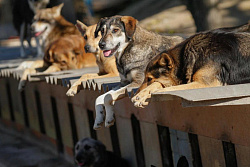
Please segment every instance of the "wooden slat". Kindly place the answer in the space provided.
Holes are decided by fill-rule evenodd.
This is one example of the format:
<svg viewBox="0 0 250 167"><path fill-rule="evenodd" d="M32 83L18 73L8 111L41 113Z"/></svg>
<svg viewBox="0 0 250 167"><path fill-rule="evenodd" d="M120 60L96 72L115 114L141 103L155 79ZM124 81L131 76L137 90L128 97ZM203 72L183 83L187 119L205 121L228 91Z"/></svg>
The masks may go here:
<svg viewBox="0 0 250 167"><path fill-rule="evenodd" d="M129 119L124 118L120 117L116 117L116 121L118 136L120 144L121 154L121 156L127 160L131 166L132 167L137 167L137 163L135 149L133 138L133 133L131 124L131 120ZM124 130L124 127L126 127L126 130Z"/></svg>
<svg viewBox="0 0 250 167"><path fill-rule="evenodd" d="M112 143L111 139L110 132L109 128L102 127L104 128L101 129L96 131L97 135L97 139L101 141L106 147L107 150L112 151L113 151Z"/></svg>
<svg viewBox="0 0 250 167"><path fill-rule="evenodd" d="M39 121L37 109L35 97L35 92L34 94L35 89L35 85L28 82L27 83L27 84L24 90L25 91L25 95L27 106L27 111L28 117L30 128L38 132L40 131Z"/></svg>
<svg viewBox="0 0 250 167"><path fill-rule="evenodd" d="M6 81L8 80L1 78L0 79L0 95L1 111L2 119L7 120L11 121L9 120L11 120L10 111L9 104L8 106L9 102L6 88L6 83L7 85Z"/></svg>
<svg viewBox="0 0 250 167"><path fill-rule="evenodd" d="M157 128L156 124L149 123L145 122L140 122L141 131L143 146L144 151L145 159L146 166L153 166L162 167L162 163L160 147Z"/></svg>
<svg viewBox="0 0 250 167"><path fill-rule="evenodd" d="M46 135L52 138L52 139L56 139L56 132L55 123L54 121L52 108L51 101L50 86L47 84L43 82L44 83L40 83L38 89L40 93L40 97L42 109L44 124Z"/></svg>
<svg viewBox="0 0 250 167"><path fill-rule="evenodd" d="M191 146L189 140L188 133L180 131L175 130L173 129L169 129L170 132L171 144L173 154L173 158L174 166L176 167L180 159L180 158L184 156L186 158L187 162L189 165L189 167L193 167L193 162Z"/></svg>
<svg viewBox="0 0 250 167"><path fill-rule="evenodd" d="M198 136L200 150L202 162L203 167L226 167L225 162L224 154L223 149L222 142L218 140L202 136Z"/></svg>
<svg viewBox="0 0 250 167"><path fill-rule="evenodd" d="M249 159L250 153L250 147L247 147L239 145L235 145L236 156L237 162L237 166L240 167L249 167L250 165L250 157Z"/></svg>
<svg viewBox="0 0 250 167"><path fill-rule="evenodd" d="M14 116L15 118L15 122L21 124L21 125L25 125L24 117L24 113L22 103L20 91L19 92L17 88L18 86L18 81L13 79L10 79L10 87L11 97L13 109Z"/></svg>

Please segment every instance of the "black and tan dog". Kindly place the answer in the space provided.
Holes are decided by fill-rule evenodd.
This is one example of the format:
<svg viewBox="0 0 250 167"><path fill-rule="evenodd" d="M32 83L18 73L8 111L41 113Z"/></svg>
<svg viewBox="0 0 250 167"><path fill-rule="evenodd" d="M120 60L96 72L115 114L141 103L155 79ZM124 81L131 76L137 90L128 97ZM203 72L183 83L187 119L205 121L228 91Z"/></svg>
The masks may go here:
<svg viewBox="0 0 250 167"><path fill-rule="evenodd" d="M127 167L129 166L127 162L125 160L118 156L113 153L114 152L107 151L105 145L104 145L99 141L89 138L85 138L77 142L75 149L75 160L79 167Z"/></svg>
<svg viewBox="0 0 250 167"><path fill-rule="evenodd" d="M132 101L136 107L143 107L148 104L151 93L158 91L162 92L167 91L190 89L209 87L238 84L246 83L250 82L250 24L246 24L242 26L230 28L225 28L199 33L189 38L172 49L163 52L156 56L148 65L146 69L145 78L143 83L139 89L137 95L132 98Z"/></svg>
<svg viewBox="0 0 250 167"><path fill-rule="evenodd" d="M103 51L104 56L109 57L113 55L116 57L116 63L121 79L121 87L122 88L118 87L100 96L96 100L95 108L96 110L96 117L94 127L94 129L100 129L105 119L105 126L108 127L114 124L114 110L113 108L114 102L126 96L126 89L130 87L136 87L141 85L143 81L144 77L144 72L148 63L155 55L151 54L154 48L157 50L163 50L168 49L173 46L184 40L180 37L176 36L162 36L148 31L144 29L138 25L138 21L134 18L129 16L112 16L114 17L105 18L101 19L97 25L95 34L98 36L98 32L101 31L102 38L100 39L99 46ZM106 114L103 112L106 111Z"/></svg>

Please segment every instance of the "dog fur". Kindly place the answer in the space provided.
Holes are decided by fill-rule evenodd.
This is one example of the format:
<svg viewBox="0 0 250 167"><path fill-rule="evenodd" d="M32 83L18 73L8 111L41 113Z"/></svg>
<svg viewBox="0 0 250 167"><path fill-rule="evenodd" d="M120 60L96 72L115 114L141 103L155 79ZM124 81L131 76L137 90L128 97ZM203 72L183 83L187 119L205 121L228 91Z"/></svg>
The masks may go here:
<svg viewBox="0 0 250 167"><path fill-rule="evenodd" d="M79 167L127 167L129 166L127 162L125 160L118 156L113 153L114 152L107 151L105 145L104 145L99 141L89 138L85 138L77 142L75 149L75 160Z"/></svg>
<svg viewBox="0 0 250 167"><path fill-rule="evenodd" d="M180 90L202 88L246 83L250 83L250 48L249 44L250 40L250 24L244 24L246 25L230 28L223 28L199 33L189 38L172 49L164 51L155 57L148 65L146 69L144 83L140 86L137 95L132 98L134 106L143 108L144 106L148 105L152 92L159 92Z"/></svg>
<svg viewBox="0 0 250 167"><path fill-rule="evenodd" d="M31 49L31 39L33 36L31 28L32 21L35 13L40 9L46 8L46 7L50 1L51 0L15 0L13 4L13 8L12 12L13 16L13 22L14 26L18 33L20 37L20 41L21 45L20 50L20 55L21 57L25 57L26 56L24 44L24 40L26 40L27 41L29 45L29 49ZM39 57L42 53L41 47L38 39L36 37L37 50L37 54Z"/></svg>
<svg viewBox="0 0 250 167"><path fill-rule="evenodd" d="M103 53L100 49L98 44L100 39L101 39L101 35L99 34L96 38L94 34L96 28L96 24L88 27L78 20L76 26L81 33L84 38L86 43L85 47L85 51L94 54L96 58L96 62L99 68L99 73L95 73L85 74L77 81L73 84L66 94L68 96L74 96L79 90L80 84L81 86L82 81L85 81L89 79L100 78L110 77L114 77L119 75L118 71L116 67L115 58L114 56L108 58L104 57Z"/></svg>
<svg viewBox="0 0 250 167"><path fill-rule="evenodd" d="M24 70L24 72L20 81L18 89L21 90L24 88L27 78L28 75L33 74L39 72L48 73L60 71L65 70L78 69L86 67L96 66L96 60L95 56L91 53L86 53L84 49L85 43L85 41L82 36L78 35L69 35L60 38L52 43L47 49L46 54L45 52L44 60L38 60L32 63L30 67L30 68Z"/></svg>
<svg viewBox="0 0 250 167"><path fill-rule="evenodd" d="M32 25L32 28L34 32L36 37L38 37L42 39L42 47L44 51L53 41L54 41L61 37L74 34L75 35L80 35L80 33L74 25L66 20L65 20L63 16L61 16L61 10L64 4L60 4L60 5L50 8L42 9L37 11L36 15L34 17L34 21Z"/></svg>
<svg viewBox="0 0 250 167"><path fill-rule="evenodd" d="M121 79L121 87L122 88L118 87L98 97L95 104L96 114L94 129L100 129L105 119L105 126L107 127L112 126L115 120L114 117L114 107L113 109L114 102L126 96L126 89L130 87L136 87L140 86L143 81L144 77L144 72L147 64L155 55L151 54L153 50L153 48L160 51L167 49L175 45L183 40L181 37L175 36L162 36L146 30L141 27L137 24L138 22L136 19L130 16L112 16L114 17L104 18L99 21L94 35L98 36L99 31L101 31L102 38L100 39L99 46L103 51L104 56L107 57L114 55L116 58L116 63ZM106 115L104 112L104 106L105 107Z"/></svg>

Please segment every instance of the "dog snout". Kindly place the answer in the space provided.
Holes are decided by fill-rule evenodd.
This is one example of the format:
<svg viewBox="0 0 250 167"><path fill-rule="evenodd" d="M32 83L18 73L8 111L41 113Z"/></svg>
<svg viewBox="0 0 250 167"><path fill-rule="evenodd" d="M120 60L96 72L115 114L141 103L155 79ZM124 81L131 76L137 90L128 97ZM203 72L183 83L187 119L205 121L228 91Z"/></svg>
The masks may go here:
<svg viewBox="0 0 250 167"><path fill-rule="evenodd" d="M90 46L89 45L85 45L85 47L84 48L86 53L88 53L90 49Z"/></svg>
<svg viewBox="0 0 250 167"><path fill-rule="evenodd" d="M107 44L103 41L100 41L99 43L99 47L102 49L104 49L106 45Z"/></svg>

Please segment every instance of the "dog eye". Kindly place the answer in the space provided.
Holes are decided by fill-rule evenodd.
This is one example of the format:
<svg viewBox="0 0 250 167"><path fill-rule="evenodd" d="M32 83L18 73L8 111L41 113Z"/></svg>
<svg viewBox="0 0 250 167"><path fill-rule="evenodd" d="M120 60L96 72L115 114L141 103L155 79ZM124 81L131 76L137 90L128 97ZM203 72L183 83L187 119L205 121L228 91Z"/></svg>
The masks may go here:
<svg viewBox="0 0 250 167"><path fill-rule="evenodd" d="M85 150L89 150L91 147L89 145L85 145L84 148Z"/></svg>
<svg viewBox="0 0 250 167"><path fill-rule="evenodd" d="M66 61L64 60L60 62L63 64L66 64Z"/></svg>
<svg viewBox="0 0 250 167"><path fill-rule="evenodd" d="M150 78L149 76L147 79L147 82L151 82L152 80L151 76Z"/></svg>
<svg viewBox="0 0 250 167"><path fill-rule="evenodd" d="M113 31L111 32L115 33L120 29L113 29Z"/></svg>
<svg viewBox="0 0 250 167"><path fill-rule="evenodd" d="M87 35L86 36L85 34L84 39L87 40Z"/></svg>

